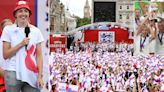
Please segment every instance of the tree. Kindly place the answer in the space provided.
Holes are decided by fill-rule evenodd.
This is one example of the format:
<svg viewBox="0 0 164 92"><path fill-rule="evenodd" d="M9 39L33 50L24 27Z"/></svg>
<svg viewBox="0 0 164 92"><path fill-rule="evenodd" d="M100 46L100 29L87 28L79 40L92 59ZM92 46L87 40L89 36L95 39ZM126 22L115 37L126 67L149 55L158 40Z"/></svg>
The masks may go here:
<svg viewBox="0 0 164 92"><path fill-rule="evenodd" d="M91 23L91 18L81 18L77 16L75 17L76 19L77 27L82 27L80 26L86 25Z"/></svg>

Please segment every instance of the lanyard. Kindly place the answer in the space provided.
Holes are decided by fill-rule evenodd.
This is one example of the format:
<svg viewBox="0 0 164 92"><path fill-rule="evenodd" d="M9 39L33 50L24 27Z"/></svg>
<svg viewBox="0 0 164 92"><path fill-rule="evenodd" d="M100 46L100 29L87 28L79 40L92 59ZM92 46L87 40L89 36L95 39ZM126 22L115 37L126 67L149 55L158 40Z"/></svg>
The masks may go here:
<svg viewBox="0 0 164 92"><path fill-rule="evenodd" d="M140 50L141 52L144 47L144 44L146 40L146 36L142 42L142 36L140 36Z"/></svg>
<svg viewBox="0 0 164 92"><path fill-rule="evenodd" d="M139 18L135 18L135 21L138 26L140 22Z"/></svg>
<svg viewBox="0 0 164 92"><path fill-rule="evenodd" d="M159 39L161 46L163 44L162 40L163 36L164 33L162 32L160 33L159 31L158 35L158 39ZM160 36L161 33L161 38Z"/></svg>

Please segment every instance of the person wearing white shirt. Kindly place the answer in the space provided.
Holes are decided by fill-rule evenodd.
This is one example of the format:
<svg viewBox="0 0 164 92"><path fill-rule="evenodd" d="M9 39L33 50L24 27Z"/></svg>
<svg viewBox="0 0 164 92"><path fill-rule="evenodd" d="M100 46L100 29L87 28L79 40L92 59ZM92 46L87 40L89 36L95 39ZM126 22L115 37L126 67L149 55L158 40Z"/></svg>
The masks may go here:
<svg viewBox="0 0 164 92"><path fill-rule="evenodd" d="M7 67L6 68L7 60L4 60L3 55L3 48L2 44L3 46L2 41L0 36L0 86L1 84L0 89L5 86L4 78L4 74L5 70ZM4 28L5 27L8 25L11 25L12 23L13 22L9 19L4 19L1 23L2 31ZM6 89L2 90L5 91L5 90Z"/></svg>
<svg viewBox="0 0 164 92"><path fill-rule="evenodd" d="M156 40L156 49L155 47L156 51L156 54L160 55L164 55L164 19L163 18L159 18L159 22L157 22L157 27Z"/></svg>
<svg viewBox="0 0 164 92"><path fill-rule="evenodd" d="M0 72L0 75L4 76L3 75L3 71L4 69L5 71L6 66L5 68L5 61L3 57L3 53L2 44L2 40L0 36L0 69L1 67ZM12 23L13 22L9 19L4 19L1 23L2 31L4 28L5 27L8 25L11 25ZM3 70L1 71L2 68Z"/></svg>
<svg viewBox="0 0 164 92"><path fill-rule="evenodd" d="M154 54L155 52L155 29L156 31L154 22L151 22L148 18L147 16L140 27L139 25L138 31L136 35L135 39L134 43L135 41L135 49L134 54L137 55L148 55L152 53Z"/></svg>
<svg viewBox="0 0 164 92"><path fill-rule="evenodd" d="M8 59L8 62L7 67L5 73L5 77L6 91L9 92L35 92L39 92L43 84L42 77L43 77L42 73L43 65L42 50L42 46L41 44L44 40L40 30L36 27L30 24L29 21L30 17L32 13L27 1L21 0L20 0L16 3L16 7L14 9L13 14L15 18L15 24L8 26L5 27L2 34L3 48L3 55L4 59ZM27 36L28 32L30 34Z"/></svg>

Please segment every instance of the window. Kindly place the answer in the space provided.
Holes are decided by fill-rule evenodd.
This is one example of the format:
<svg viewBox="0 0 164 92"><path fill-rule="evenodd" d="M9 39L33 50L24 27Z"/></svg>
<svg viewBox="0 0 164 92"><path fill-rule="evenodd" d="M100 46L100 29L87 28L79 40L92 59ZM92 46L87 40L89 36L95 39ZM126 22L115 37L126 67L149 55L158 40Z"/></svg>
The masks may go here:
<svg viewBox="0 0 164 92"><path fill-rule="evenodd" d="M129 19L129 13L126 18L127 19Z"/></svg>
<svg viewBox="0 0 164 92"><path fill-rule="evenodd" d="M122 15L120 13L120 19L122 19Z"/></svg>
<svg viewBox="0 0 164 92"><path fill-rule="evenodd" d="M54 25L50 25L50 31L54 31Z"/></svg>
<svg viewBox="0 0 164 92"><path fill-rule="evenodd" d="M128 4L127 9L129 9L129 5Z"/></svg>
<svg viewBox="0 0 164 92"><path fill-rule="evenodd" d="M120 9L122 9L122 6L120 6Z"/></svg>

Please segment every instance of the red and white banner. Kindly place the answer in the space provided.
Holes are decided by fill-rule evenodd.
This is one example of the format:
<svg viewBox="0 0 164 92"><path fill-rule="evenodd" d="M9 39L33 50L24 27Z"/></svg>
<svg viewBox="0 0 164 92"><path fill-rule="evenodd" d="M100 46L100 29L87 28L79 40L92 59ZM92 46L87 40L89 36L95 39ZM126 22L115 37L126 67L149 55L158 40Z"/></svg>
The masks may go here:
<svg viewBox="0 0 164 92"><path fill-rule="evenodd" d="M112 41L112 38L114 42L121 43L119 42L133 43L133 39L129 39L129 34L128 30L127 30L120 28L112 28L108 30L103 31L105 30L85 30L84 33L84 42L96 42L100 41L101 36L100 38L100 35L102 31L102 35L105 31L105 35L104 38L106 35L106 38L103 39L107 39L111 39ZM110 34L111 38L110 37L108 38L107 35ZM102 41L103 38L101 39Z"/></svg>
<svg viewBox="0 0 164 92"><path fill-rule="evenodd" d="M58 52L59 53L64 52L65 54L66 47L66 43L67 39L66 41L67 37L63 35L50 35L50 47L49 45L50 49L50 52Z"/></svg>

